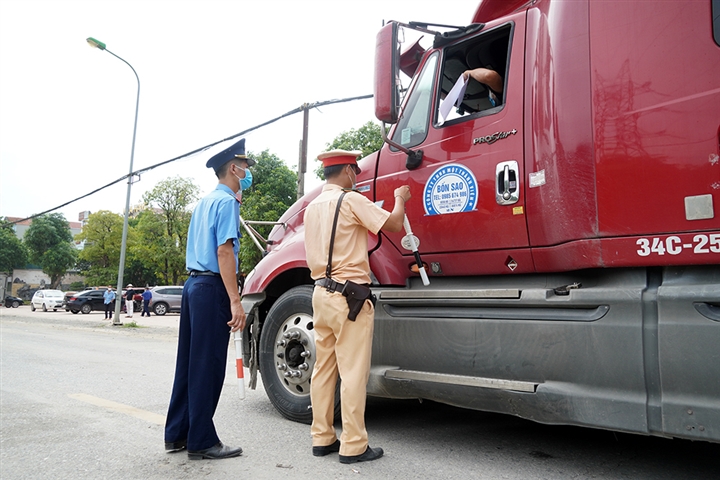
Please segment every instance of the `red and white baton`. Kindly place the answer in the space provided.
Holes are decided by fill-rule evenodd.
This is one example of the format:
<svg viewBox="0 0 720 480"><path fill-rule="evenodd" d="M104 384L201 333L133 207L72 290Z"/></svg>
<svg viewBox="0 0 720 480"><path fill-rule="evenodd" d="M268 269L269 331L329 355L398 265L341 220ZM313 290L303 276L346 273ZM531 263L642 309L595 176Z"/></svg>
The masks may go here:
<svg viewBox="0 0 720 480"><path fill-rule="evenodd" d="M243 362L242 331L238 330L239 331L234 332L234 339L236 355L236 362L237 374L239 393L239 398L243 400L245 399L244 371Z"/></svg>
<svg viewBox="0 0 720 480"><path fill-rule="evenodd" d="M428 286L430 282L421 259L418 251L418 247L407 216L405 214L403 223L406 234L416 261L419 272L424 286Z"/></svg>

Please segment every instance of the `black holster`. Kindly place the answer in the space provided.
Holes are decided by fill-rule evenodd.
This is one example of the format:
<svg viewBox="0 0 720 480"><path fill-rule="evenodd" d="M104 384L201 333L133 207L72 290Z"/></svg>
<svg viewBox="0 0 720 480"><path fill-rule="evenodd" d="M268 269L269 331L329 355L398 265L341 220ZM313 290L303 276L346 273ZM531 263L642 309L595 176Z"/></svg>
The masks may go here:
<svg viewBox="0 0 720 480"><path fill-rule="evenodd" d="M348 319L354 321L364 305L365 301L369 299L375 303L371 290L368 285L357 284L347 280L341 294L345 296L349 307Z"/></svg>

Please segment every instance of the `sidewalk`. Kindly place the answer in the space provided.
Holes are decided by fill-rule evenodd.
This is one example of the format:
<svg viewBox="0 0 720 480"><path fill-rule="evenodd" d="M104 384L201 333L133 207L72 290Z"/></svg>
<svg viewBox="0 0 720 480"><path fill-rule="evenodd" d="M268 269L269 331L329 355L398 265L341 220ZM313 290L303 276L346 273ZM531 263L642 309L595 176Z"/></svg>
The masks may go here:
<svg viewBox="0 0 720 480"><path fill-rule="evenodd" d="M152 315L149 317L145 316L141 317L139 313L135 313L132 318L126 318L124 314L120 314L120 321L123 323L127 323L134 322L141 326L156 327L171 327L178 328L179 326L180 315L176 313L169 313L162 316Z"/></svg>
<svg viewBox="0 0 720 480"><path fill-rule="evenodd" d="M21 319L52 324L65 323L69 325L76 324L87 324L95 327L104 325L110 326L113 321L104 319L104 312L94 311L89 314L73 314L63 310L43 312L39 310L32 312L29 305L24 305L17 308L8 308L0 307L0 319L6 320ZM121 323L126 324L134 322L143 327L173 329L178 329L180 317L179 313L169 313L163 316L151 315L150 317L142 316L137 312L130 318L126 318L124 313L121 312L119 319Z"/></svg>

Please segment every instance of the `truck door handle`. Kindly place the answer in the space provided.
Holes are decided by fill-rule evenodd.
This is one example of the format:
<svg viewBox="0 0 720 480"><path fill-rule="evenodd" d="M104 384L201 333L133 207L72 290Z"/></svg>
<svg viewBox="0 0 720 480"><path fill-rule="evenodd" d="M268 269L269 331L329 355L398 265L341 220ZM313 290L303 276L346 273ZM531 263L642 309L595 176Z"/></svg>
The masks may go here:
<svg viewBox="0 0 720 480"><path fill-rule="evenodd" d="M510 197L510 193L509 189L510 181L509 166L505 164L503 172L503 182L504 186L502 196L504 200L508 200Z"/></svg>
<svg viewBox="0 0 720 480"><path fill-rule="evenodd" d="M516 160L512 160L499 163L496 167L496 202L500 205L509 205L517 203L519 199L518 170L518 164Z"/></svg>

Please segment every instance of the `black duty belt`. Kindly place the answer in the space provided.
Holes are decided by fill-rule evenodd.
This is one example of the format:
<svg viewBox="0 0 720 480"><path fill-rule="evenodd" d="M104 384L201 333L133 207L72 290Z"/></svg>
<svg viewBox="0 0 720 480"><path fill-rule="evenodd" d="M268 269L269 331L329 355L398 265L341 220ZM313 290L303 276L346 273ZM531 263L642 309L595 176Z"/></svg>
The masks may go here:
<svg viewBox="0 0 720 480"><path fill-rule="evenodd" d="M315 285L325 288L330 292L341 292L346 284L337 282L331 279L326 277L315 281Z"/></svg>
<svg viewBox="0 0 720 480"><path fill-rule="evenodd" d="M220 274L212 271L206 270L207 271L190 270L189 274L194 277L197 276L215 276L220 277Z"/></svg>

